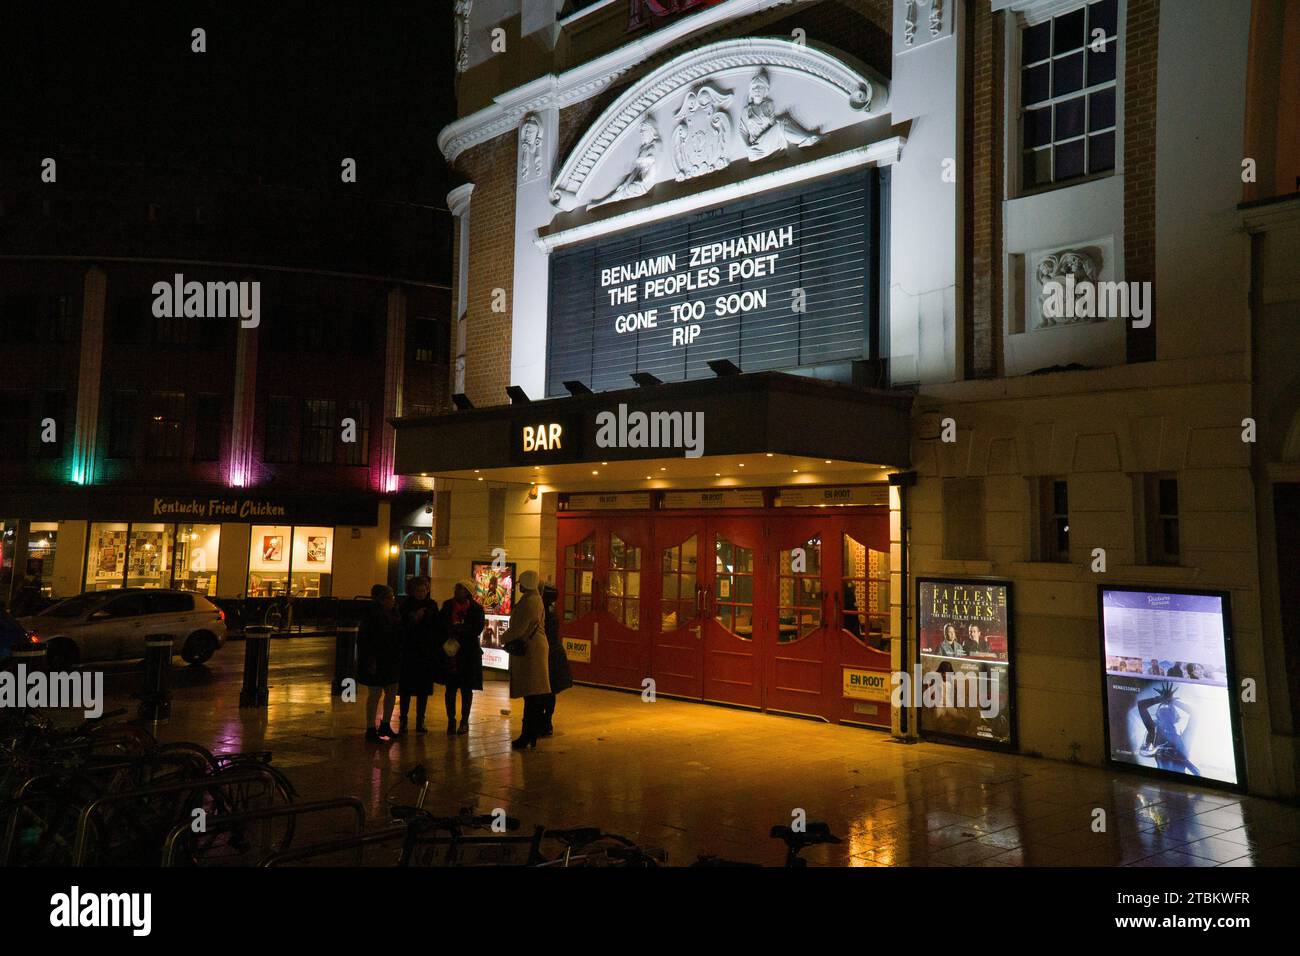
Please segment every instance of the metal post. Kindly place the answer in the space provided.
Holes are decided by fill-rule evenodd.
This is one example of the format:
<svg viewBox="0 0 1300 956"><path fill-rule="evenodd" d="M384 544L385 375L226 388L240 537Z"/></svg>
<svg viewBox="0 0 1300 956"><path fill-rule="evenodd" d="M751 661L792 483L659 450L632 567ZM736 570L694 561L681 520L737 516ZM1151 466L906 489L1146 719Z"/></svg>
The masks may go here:
<svg viewBox="0 0 1300 956"><path fill-rule="evenodd" d="M336 696L342 693L344 681L349 679L356 680L357 636L359 628L356 624L345 624L337 627L335 671L331 692Z"/></svg>
<svg viewBox="0 0 1300 956"><path fill-rule="evenodd" d="M173 644L173 636L166 634L155 634L146 636L145 673L143 686L138 696L141 702L138 711L139 717L144 720L166 720L170 715L170 699L169 682Z"/></svg>
<svg viewBox="0 0 1300 956"><path fill-rule="evenodd" d="M273 629L264 625L247 626L244 633L245 653L243 680L240 696L240 707L266 707L268 703L268 673L270 637Z"/></svg>

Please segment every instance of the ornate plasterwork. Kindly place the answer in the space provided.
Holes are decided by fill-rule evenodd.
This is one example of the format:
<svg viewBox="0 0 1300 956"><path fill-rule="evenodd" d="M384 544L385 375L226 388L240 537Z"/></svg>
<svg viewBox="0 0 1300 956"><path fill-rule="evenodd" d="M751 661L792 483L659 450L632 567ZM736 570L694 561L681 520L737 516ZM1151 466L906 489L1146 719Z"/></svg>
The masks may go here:
<svg viewBox="0 0 1300 956"><path fill-rule="evenodd" d="M622 95L595 121L570 154L552 185L551 199L556 205L577 196L600 161L621 135L666 101L721 72L752 67L756 71L777 68L815 78L831 92L843 96L850 107L870 115L883 109L885 86L867 78L825 52L789 41L766 38L741 38L712 44L685 54L660 67Z"/></svg>
<svg viewBox="0 0 1300 956"><path fill-rule="evenodd" d="M541 121L537 115L529 113L519 128L519 178L521 184L530 182L541 176L543 171L543 145L544 133Z"/></svg>

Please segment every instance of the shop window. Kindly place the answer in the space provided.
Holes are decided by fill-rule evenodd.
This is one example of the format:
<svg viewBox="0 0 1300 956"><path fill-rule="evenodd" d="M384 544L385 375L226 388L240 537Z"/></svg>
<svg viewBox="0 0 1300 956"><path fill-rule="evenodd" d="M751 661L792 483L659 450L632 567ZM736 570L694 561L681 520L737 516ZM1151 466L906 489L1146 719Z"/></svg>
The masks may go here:
<svg viewBox="0 0 1300 956"><path fill-rule="evenodd" d="M1022 189L1031 190L1112 171L1115 167L1118 25L1117 0L1099 0L1023 29L1020 36L1020 70Z"/></svg>
<svg viewBox="0 0 1300 956"><path fill-rule="evenodd" d="M720 535L716 535L715 543L714 619L720 626L741 639L753 640L753 629L754 560L752 550L733 543Z"/></svg>
<svg viewBox="0 0 1300 956"><path fill-rule="evenodd" d="M152 460L174 460L181 458L183 440L185 393L178 391L159 391L150 393L147 420L146 456Z"/></svg>
<svg viewBox="0 0 1300 956"><path fill-rule="evenodd" d="M220 525L184 524L177 526L175 538L172 587L180 590L191 591L211 596L216 594L220 541Z"/></svg>
<svg viewBox="0 0 1300 956"><path fill-rule="evenodd" d="M282 463L292 461L293 449L293 412L294 398L287 396L272 395L268 397L264 442L264 461L270 463Z"/></svg>
<svg viewBox="0 0 1300 956"><path fill-rule="evenodd" d="M950 560L985 560L984 488L982 479L969 479L945 479L943 483L942 513L943 525L943 557Z"/></svg>
<svg viewBox="0 0 1300 956"><path fill-rule="evenodd" d="M1068 562L1070 558L1070 536L1068 486L1066 479L1047 477L1039 480L1038 501L1040 535L1039 560L1046 562Z"/></svg>
<svg viewBox="0 0 1300 956"><path fill-rule="evenodd" d="M840 616L839 627L864 645L879 650L888 650L890 637L890 574L888 554L871 549L847 534L842 535L842 566L841 593L836 599L836 611Z"/></svg>
<svg viewBox="0 0 1300 956"><path fill-rule="evenodd" d="M369 403L361 400L342 402L340 409L340 438L342 434L341 421L347 418L353 419L356 423L355 442L340 442L338 460L342 464L356 466L367 466L369 462L370 440Z"/></svg>
<svg viewBox="0 0 1300 956"><path fill-rule="evenodd" d="M222 442L222 414L223 396L215 393L199 393L194 396L193 405L195 424L194 461L215 461L220 459Z"/></svg>
<svg viewBox="0 0 1300 956"><path fill-rule="evenodd" d="M27 390L5 389L0 391L0 459L18 460L26 458L28 449L31 397Z"/></svg>
<svg viewBox="0 0 1300 956"><path fill-rule="evenodd" d="M1145 497L1147 562L1154 565L1179 565L1181 558L1180 519L1178 480L1171 474L1149 474L1144 476Z"/></svg>
<svg viewBox="0 0 1300 956"><path fill-rule="evenodd" d="M609 579L607 602L607 610L616 621L632 630L639 630L641 549L628 543L615 534L611 534Z"/></svg>
<svg viewBox="0 0 1300 956"><path fill-rule="evenodd" d="M93 523L90 528L85 580L85 591L96 591L120 588L124 586L127 566L128 528L127 523Z"/></svg>
<svg viewBox="0 0 1300 956"><path fill-rule="evenodd" d="M564 621L577 620L591 611L595 564L595 538L594 533L576 544L564 547Z"/></svg>
<svg viewBox="0 0 1300 956"><path fill-rule="evenodd" d="M337 415L335 401L325 399L305 399L302 405L301 461L305 463L328 464L334 462L335 436L341 433L340 419Z"/></svg>
<svg viewBox="0 0 1300 956"><path fill-rule="evenodd" d="M693 535L680 544L662 551L661 574L661 630L665 633L683 626L697 617L697 538Z"/></svg>
<svg viewBox="0 0 1300 956"><path fill-rule="evenodd" d="M108 454L109 458L126 459L134 458L136 453L136 435L138 411L138 394L133 390L124 390L120 389L113 392L110 409L109 448Z"/></svg>
<svg viewBox="0 0 1300 956"><path fill-rule="evenodd" d="M128 542L126 586L131 587L157 588L170 586L170 571L172 564L173 526L161 524L131 524Z"/></svg>
<svg viewBox="0 0 1300 956"><path fill-rule="evenodd" d="M36 423L38 427L38 453L41 458L58 459L64 457L64 437L71 423L65 419L66 409L66 392L62 389L45 389L41 395L41 421ZM48 442L44 440L45 429L43 421L51 418L55 424L53 441Z"/></svg>
<svg viewBox="0 0 1300 956"><path fill-rule="evenodd" d="M289 578L289 567L292 533L291 526L253 526L251 532L247 597L275 597L287 593Z"/></svg>
<svg viewBox="0 0 1300 956"><path fill-rule="evenodd" d="M821 537L812 537L798 547L781 551L778 575L777 639L779 643L788 643L805 638L821 626L822 589L821 576Z"/></svg>

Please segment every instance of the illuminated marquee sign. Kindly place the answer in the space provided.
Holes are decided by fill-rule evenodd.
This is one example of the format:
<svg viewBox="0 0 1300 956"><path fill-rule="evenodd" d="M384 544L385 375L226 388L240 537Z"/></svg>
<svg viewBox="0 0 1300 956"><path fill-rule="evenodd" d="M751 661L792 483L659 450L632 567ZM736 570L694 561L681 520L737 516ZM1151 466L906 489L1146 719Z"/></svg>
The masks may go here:
<svg viewBox="0 0 1300 956"><path fill-rule="evenodd" d="M631 373L647 372L666 382L714 377L708 362L725 358L747 372L806 368L869 358L877 354L881 290L878 249L880 184L877 171L867 169L743 199L727 205L552 253L547 364L547 395L565 396L564 381L579 380L597 392L629 387Z"/></svg>

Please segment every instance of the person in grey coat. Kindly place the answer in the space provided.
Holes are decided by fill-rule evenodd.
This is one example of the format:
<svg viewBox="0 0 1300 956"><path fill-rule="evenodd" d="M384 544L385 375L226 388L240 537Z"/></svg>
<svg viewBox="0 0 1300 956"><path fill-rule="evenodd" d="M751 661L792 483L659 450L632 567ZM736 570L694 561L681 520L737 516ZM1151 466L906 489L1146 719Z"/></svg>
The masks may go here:
<svg viewBox="0 0 1300 956"><path fill-rule="evenodd" d="M548 670L551 692L544 700L541 717L542 725L541 736L552 736L554 732L553 721L557 694L573 686L570 668L563 642L559 634L559 618L554 606L558 596L558 592L554 585L547 583L542 586L541 594L545 611L545 622L544 627L549 646L548 661Z"/></svg>
<svg viewBox="0 0 1300 956"><path fill-rule="evenodd" d="M520 737L512 742L512 749L535 748L544 724L541 714L546 696L550 694L548 653L549 647L544 627L545 612L542 600L538 592L539 582L538 573L530 570L519 575L520 596L512 613L509 626L502 638L502 644L510 654L510 698L524 698L523 728Z"/></svg>

